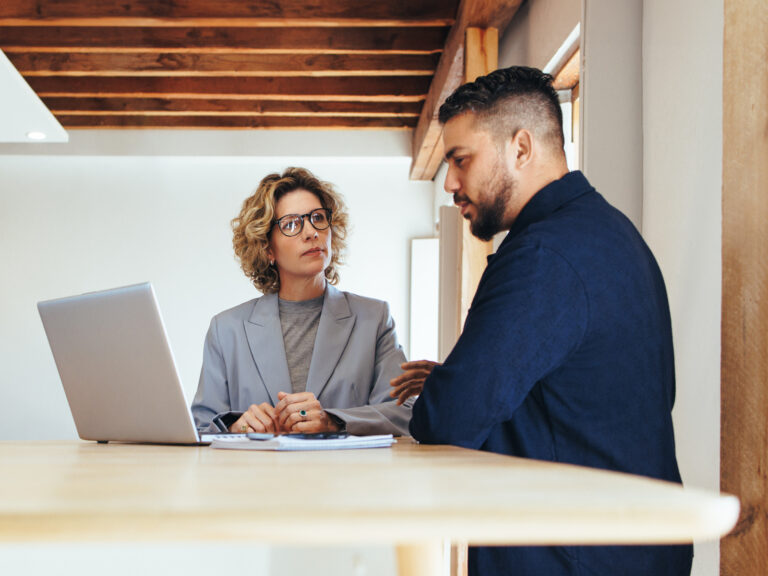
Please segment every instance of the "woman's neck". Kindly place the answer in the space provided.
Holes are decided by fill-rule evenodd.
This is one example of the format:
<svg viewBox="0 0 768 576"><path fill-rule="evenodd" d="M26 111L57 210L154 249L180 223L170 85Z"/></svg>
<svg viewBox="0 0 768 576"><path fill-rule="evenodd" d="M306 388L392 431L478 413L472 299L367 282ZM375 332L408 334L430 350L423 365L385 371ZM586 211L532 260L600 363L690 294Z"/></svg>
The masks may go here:
<svg viewBox="0 0 768 576"><path fill-rule="evenodd" d="M309 279L304 278L298 279L285 279L281 278L280 288L278 294L280 299L292 301L303 301L317 298L323 295L326 287L326 281L323 275L319 275Z"/></svg>

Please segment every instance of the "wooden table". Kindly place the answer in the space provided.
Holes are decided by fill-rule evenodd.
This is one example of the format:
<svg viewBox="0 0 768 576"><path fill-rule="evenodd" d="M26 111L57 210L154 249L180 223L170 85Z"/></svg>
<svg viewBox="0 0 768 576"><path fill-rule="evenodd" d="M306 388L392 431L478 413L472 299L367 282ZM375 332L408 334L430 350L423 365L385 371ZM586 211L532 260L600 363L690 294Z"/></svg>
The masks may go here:
<svg viewBox="0 0 768 576"><path fill-rule="evenodd" d="M212 448L73 442L45 443L0 443L0 542L146 541L252 541L264 544L325 544L390 543L398 546L402 573L440 573L445 543L494 544L578 544L677 543L719 538L733 527L740 511L737 498L629 475L514 458L444 446L419 446L404 438L391 449L288 453L218 450Z"/></svg>

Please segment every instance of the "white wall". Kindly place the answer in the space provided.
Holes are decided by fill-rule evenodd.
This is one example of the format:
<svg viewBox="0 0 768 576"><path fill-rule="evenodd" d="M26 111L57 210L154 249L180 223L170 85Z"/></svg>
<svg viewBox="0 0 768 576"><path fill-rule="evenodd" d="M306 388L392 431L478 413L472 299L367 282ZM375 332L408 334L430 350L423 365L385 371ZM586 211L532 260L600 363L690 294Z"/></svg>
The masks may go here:
<svg viewBox="0 0 768 576"><path fill-rule="evenodd" d="M250 576L295 576L309 573L313 576L396 576L396 559L393 547L321 547L301 549L290 547L268 548L245 542L226 544L214 542L170 543L99 543L11 544L0 542L0 573L7 576L102 576L108 572L110 576L211 576L235 572Z"/></svg>
<svg viewBox="0 0 768 576"><path fill-rule="evenodd" d="M347 200L351 218L347 264L342 268L340 288L389 301L403 347L408 350L410 238L432 235L432 183L408 182L410 141L406 132L269 132L263 133L223 132L72 131L70 145L0 145L0 323L0 440L76 439L76 433L35 305L39 300L148 280L153 281L188 399L195 393L204 337L211 315L258 295L233 260L229 222L264 175L293 164L308 167L320 177L334 183ZM117 558L117 574L178 572L194 576L211 573L223 560L246 562L253 576L291 576L309 565L316 576L391 576L395 571L393 547L347 547L335 549L267 548L243 544L163 547L133 544L61 546L0 544L0 573L101 575L105 561Z"/></svg>
<svg viewBox="0 0 768 576"><path fill-rule="evenodd" d="M721 222L722 156L722 87L724 6L722 0L699 2L695 0L645 0L643 14L643 72L644 168L643 233L656 256L665 276L671 308L677 372L677 400L674 414L679 465L686 484L717 490L719 486L720 420ZM719 574L719 548L716 542L695 546L694 576L713 576Z"/></svg>
<svg viewBox="0 0 768 576"><path fill-rule="evenodd" d="M67 155L0 155L0 261L4 266L0 290L0 440L73 438L76 434L35 305L36 301L148 280L153 281L189 400L196 389L205 332L212 314L258 295L237 266L232 253L229 221L265 174L293 165L304 165L338 186L348 203L352 223L347 262L341 273L340 288L389 301L404 349L408 348L410 238L431 235L432 184L408 182L407 147L398 155L376 156L375 139L351 135L349 149L367 149L368 157L142 156L140 146L127 156ZM121 140L120 133L97 132L72 136L100 141L105 151ZM187 144L193 138L209 139L208 133L178 135Z"/></svg>
<svg viewBox="0 0 768 576"><path fill-rule="evenodd" d="M577 0L528 0L520 8L500 40L499 51L499 68L515 65L525 65L543 69L554 55L574 28L581 21L581 2Z"/></svg>
<svg viewBox="0 0 768 576"><path fill-rule="evenodd" d="M582 0L580 93L581 109L579 154L582 170L595 188L630 219L638 229L642 228L643 177L642 72L642 0Z"/></svg>

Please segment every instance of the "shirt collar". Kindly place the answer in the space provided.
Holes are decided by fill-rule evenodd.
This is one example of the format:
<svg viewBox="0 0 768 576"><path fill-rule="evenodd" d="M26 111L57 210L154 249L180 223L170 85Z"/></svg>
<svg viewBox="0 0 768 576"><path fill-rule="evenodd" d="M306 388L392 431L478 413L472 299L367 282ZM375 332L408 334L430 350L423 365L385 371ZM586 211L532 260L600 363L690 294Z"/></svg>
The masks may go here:
<svg viewBox="0 0 768 576"><path fill-rule="evenodd" d="M541 221L567 203L593 189L581 171L571 171L558 180L552 182L541 189L533 196L523 208L510 229L504 241L516 236L533 223Z"/></svg>

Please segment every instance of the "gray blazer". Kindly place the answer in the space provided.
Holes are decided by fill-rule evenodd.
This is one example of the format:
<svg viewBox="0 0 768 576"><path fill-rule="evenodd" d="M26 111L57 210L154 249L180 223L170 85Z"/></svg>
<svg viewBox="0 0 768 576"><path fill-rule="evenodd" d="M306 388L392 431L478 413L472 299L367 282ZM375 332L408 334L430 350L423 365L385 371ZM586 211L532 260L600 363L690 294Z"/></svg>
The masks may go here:
<svg viewBox="0 0 768 576"><path fill-rule="evenodd" d="M397 339L387 303L341 291L328 284L326 291L310 366L306 390L314 394L327 412L344 421L348 432L357 435L389 433L407 435L412 401L398 407L390 396L389 380L403 372L399 365L407 360ZM199 386L192 405L192 412L200 432L225 431L231 414L241 415L251 405L266 402L274 406L278 401L278 391L292 392L279 315L277 293L271 293L247 302L216 315L212 320L206 338Z"/></svg>

